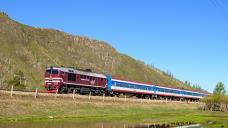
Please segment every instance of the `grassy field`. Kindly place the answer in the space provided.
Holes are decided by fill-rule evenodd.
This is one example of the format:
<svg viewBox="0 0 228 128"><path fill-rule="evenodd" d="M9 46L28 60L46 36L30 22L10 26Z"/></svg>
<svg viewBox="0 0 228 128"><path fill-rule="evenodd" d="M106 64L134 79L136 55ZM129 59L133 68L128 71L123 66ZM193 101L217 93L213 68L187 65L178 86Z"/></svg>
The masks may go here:
<svg viewBox="0 0 228 128"><path fill-rule="evenodd" d="M164 104L130 103L118 102L114 102L90 101L68 98L41 97L37 98L25 96L16 96L11 99L8 95L0 94L0 122L5 123L11 122L30 121L47 121L51 119L64 121L65 120L72 120L75 122L114 122L141 123L148 123L171 122L184 122L189 121L206 125L210 122L212 122L211 126L215 127L216 126L220 127L221 126L228 127L228 113L220 112L213 112L203 111L199 109L199 105L195 104L173 104L175 103Z"/></svg>

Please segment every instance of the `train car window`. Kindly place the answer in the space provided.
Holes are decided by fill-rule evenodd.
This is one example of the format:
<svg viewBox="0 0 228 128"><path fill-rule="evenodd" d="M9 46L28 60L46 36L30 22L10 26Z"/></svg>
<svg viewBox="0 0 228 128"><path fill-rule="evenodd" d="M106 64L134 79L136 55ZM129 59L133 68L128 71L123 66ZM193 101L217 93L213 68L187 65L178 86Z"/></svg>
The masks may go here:
<svg viewBox="0 0 228 128"><path fill-rule="evenodd" d="M175 90L170 90L170 93L175 93Z"/></svg>
<svg viewBox="0 0 228 128"><path fill-rule="evenodd" d="M177 94L178 94L178 91L174 90L174 93Z"/></svg>
<svg viewBox="0 0 228 128"><path fill-rule="evenodd" d="M125 88L126 88L126 84L125 83L121 83L121 86Z"/></svg>
<svg viewBox="0 0 228 128"><path fill-rule="evenodd" d="M140 86L139 85L135 85L135 89L140 89Z"/></svg>
<svg viewBox="0 0 228 128"><path fill-rule="evenodd" d="M123 87L128 88L128 85L125 83L123 83Z"/></svg>
<svg viewBox="0 0 228 128"><path fill-rule="evenodd" d="M142 87L143 86L139 85L139 89L142 89Z"/></svg>
<svg viewBox="0 0 228 128"><path fill-rule="evenodd" d="M122 83L119 84L121 85L119 86L124 87L124 84Z"/></svg>
<svg viewBox="0 0 228 128"><path fill-rule="evenodd" d="M119 81L117 85L120 87L122 87L122 85Z"/></svg>
<svg viewBox="0 0 228 128"><path fill-rule="evenodd" d="M120 87L120 83L118 82L116 82L116 86Z"/></svg>
<svg viewBox="0 0 228 128"><path fill-rule="evenodd" d="M150 87L150 90L153 91L155 90L154 87Z"/></svg>
<svg viewBox="0 0 228 128"><path fill-rule="evenodd" d="M134 85L132 84L130 84L130 88L134 88Z"/></svg>
<svg viewBox="0 0 228 128"><path fill-rule="evenodd" d="M112 81L112 85L115 86L116 86L116 82Z"/></svg>
<svg viewBox="0 0 228 128"><path fill-rule="evenodd" d="M118 86L121 87L122 87L122 85L119 81L118 83Z"/></svg>
<svg viewBox="0 0 228 128"><path fill-rule="evenodd" d="M163 91L161 92L168 92L168 90L166 89L162 89L164 88L160 89Z"/></svg>
<svg viewBox="0 0 228 128"><path fill-rule="evenodd" d="M160 88L158 88L159 93L160 92L164 92L164 89Z"/></svg>
<svg viewBox="0 0 228 128"><path fill-rule="evenodd" d="M136 87L136 89L140 89L140 86L139 85L135 85Z"/></svg>
<svg viewBox="0 0 228 128"><path fill-rule="evenodd" d="M142 86L142 90L146 90L146 87L144 86Z"/></svg>
<svg viewBox="0 0 228 128"><path fill-rule="evenodd" d="M76 74L70 73L68 75L68 81L75 81L76 79Z"/></svg>
<svg viewBox="0 0 228 128"><path fill-rule="evenodd" d="M133 85L129 84L129 88L132 88L132 86Z"/></svg>
<svg viewBox="0 0 228 128"><path fill-rule="evenodd" d="M122 83L120 83L120 87L124 87L124 84Z"/></svg>

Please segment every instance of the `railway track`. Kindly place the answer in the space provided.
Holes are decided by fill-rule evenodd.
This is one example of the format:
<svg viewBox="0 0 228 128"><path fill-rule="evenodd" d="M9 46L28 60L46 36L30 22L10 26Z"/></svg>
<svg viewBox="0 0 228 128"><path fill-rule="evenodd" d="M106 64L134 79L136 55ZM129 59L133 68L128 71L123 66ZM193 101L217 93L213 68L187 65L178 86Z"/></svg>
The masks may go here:
<svg viewBox="0 0 228 128"><path fill-rule="evenodd" d="M177 101L165 99L163 100L147 99L143 99L128 97L118 97L102 96L94 96L89 94L89 95L71 94L63 94L53 93L49 93L38 91L23 91L13 90L15 91L3 90L4 89L0 90L0 95L4 95L12 98L20 96L28 97L33 98L46 98L44 97L51 98L66 98L83 101L91 101L110 102L117 102L134 103L153 104L158 104L156 103L165 104L196 104L203 105L203 103L201 102L197 102L181 101ZM1 96L0 99L2 99Z"/></svg>

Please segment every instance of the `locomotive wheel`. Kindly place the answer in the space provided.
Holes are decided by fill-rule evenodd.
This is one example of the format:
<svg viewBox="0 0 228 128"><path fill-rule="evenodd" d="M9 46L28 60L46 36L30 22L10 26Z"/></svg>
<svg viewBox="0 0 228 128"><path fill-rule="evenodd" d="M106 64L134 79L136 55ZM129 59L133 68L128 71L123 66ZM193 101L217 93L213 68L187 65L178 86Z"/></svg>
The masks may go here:
<svg viewBox="0 0 228 128"><path fill-rule="evenodd" d="M61 87L59 93L67 93L67 88L66 87L62 87L62 89Z"/></svg>

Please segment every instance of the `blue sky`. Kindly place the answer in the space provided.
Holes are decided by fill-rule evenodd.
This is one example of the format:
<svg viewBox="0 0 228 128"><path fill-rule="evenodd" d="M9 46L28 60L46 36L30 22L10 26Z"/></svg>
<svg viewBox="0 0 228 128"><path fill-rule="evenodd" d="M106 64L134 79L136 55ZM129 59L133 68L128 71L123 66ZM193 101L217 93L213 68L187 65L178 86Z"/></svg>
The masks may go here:
<svg viewBox="0 0 228 128"><path fill-rule="evenodd" d="M228 89L228 5L228 1L224 0L57 0L41 0L37 1L25 0L21 1L19 0L9 1L1 1L0 10L6 12L12 18L22 23L33 26L58 29L76 35L81 35L96 39L102 40L107 42L117 49L118 51L129 55L148 64L153 64L164 71L168 70L174 74L174 76L181 80L187 80L192 83L201 85L205 89L209 91L213 90L217 82L221 81L225 83L226 89Z"/></svg>

